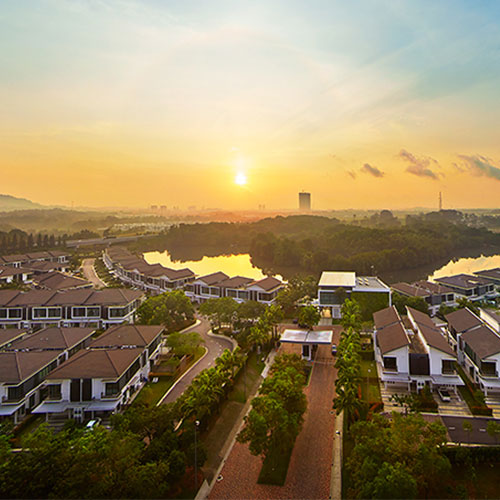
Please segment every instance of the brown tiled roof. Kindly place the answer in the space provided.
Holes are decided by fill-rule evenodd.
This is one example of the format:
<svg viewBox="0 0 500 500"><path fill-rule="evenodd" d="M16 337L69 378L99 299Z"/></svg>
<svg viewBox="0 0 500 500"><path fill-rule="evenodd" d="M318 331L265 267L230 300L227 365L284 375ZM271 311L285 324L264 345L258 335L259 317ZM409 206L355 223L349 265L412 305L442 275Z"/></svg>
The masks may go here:
<svg viewBox="0 0 500 500"><path fill-rule="evenodd" d="M404 282L402 282L391 285L392 289L405 295L412 296L421 297L425 297L429 295L429 292L420 287L415 286Z"/></svg>
<svg viewBox="0 0 500 500"><path fill-rule="evenodd" d="M433 294L450 294L455 292L446 286L442 285L443 284L428 281L420 280L412 284L415 286L427 290Z"/></svg>
<svg viewBox="0 0 500 500"><path fill-rule="evenodd" d="M48 301L46 305L50 306L77 305L84 305L89 298L93 295L94 291L93 289L75 289L73 290L68 290L55 293L53 297Z"/></svg>
<svg viewBox="0 0 500 500"><path fill-rule="evenodd" d="M251 286L257 286L264 290L264 291L268 292L276 288L281 285L282 285L282 283L279 279L272 277L267 277L265 278L254 282Z"/></svg>
<svg viewBox="0 0 500 500"><path fill-rule="evenodd" d="M16 306L36 306L45 304L53 297L56 292L47 290L31 290L26 292L22 292L9 302L9 307Z"/></svg>
<svg viewBox="0 0 500 500"><path fill-rule="evenodd" d="M10 266L4 266L0 265L0 278L11 276L18 276L23 274L30 275L33 273L31 270L24 268L18 268Z"/></svg>
<svg viewBox="0 0 500 500"><path fill-rule="evenodd" d="M23 254L14 254L10 255L6 255L2 256L3 260L7 263L17 262L21 262L29 260L27 255Z"/></svg>
<svg viewBox="0 0 500 500"><path fill-rule="evenodd" d="M424 313L413 308L407 306L406 308L408 312L413 318L416 323L420 325L424 325L432 329L437 330L438 327L436 325L428 315Z"/></svg>
<svg viewBox="0 0 500 500"><path fill-rule="evenodd" d="M376 329L379 330L390 325L400 322L400 318L398 313L395 307L391 306L378 311L373 314L373 317Z"/></svg>
<svg viewBox="0 0 500 500"><path fill-rule="evenodd" d="M3 347L9 344L15 340L21 338L27 334L27 330L23 329L7 328L6 329L0 328L0 347Z"/></svg>
<svg viewBox="0 0 500 500"><path fill-rule="evenodd" d="M446 315L445 317L449 324L454 328L456 332L464 332L470 329L478 326L482 324L481 320L473 313L467 308L463 308L455 311Z"/></svg>
<svg viewBox="0 0 500 500"><path fill-rule="evenodd" d="M454 351L440 332L435 329L423 324L418 324L418 328L420 332L424 338L426 343L430 346L454 357L456 356Z"/></svg>
<svg viewBox="0 0 500 500"><path fill-rule="evenodd" d="M0 382L7 383L12 383L16 384L25 380L33 375L45 366L56 360L60 353L59 351L32 351L20 352L0 352Z"/></svg>
<svg viewBox="0 0 500 500"><path fill-rule="evenodd" d="M242 288L251 283L255 281L253 279L241 276L234 276L236 277L229 278L219 283L218 284L219 287L224 288Z"/></svg>
<svg viewBox="0 0 500 500"><path fill-rule="evenodd" d="M12 343L8 350L36 350L59 349L61 350L70 349L74 347L84 340L90 337L95 331L95 329L89 328L78 328L74 327L66 328L60 328L46 328Z"/></svg>
<svg viewBox="0 0 500 500"><path fill-rule="evenodd" d="M48 272L65 268L69 265L68 264L48 261L35 261L37 262L27 263L23 264L23 267L35 271L43 271Z"/></svg>
<svg viewBox="0 0 500 500"><path fill-rule="evenodd" d="M164 331L164 327L156 325L118 325L107 330L91 343L90 347L108 347L129 346L146 347Z"/></svg>
<svg viewBox="0 0 500 500"><path fill-rule="evenodd" d="M54 258L60 257L69 256L69 254L67 251L55 250L51 250L48 252L52 257L56 257Z"/></svg>
<svg viewBox="0 0 500 500"><path fill-rule="evenodd" d="M200 281L204 282L207 286L212 286L216 285L225 280L229 279L228 275L224 273L219 271L211 274L200 277L198 277L196 281Z"/></svg>
<svg viewBox="0 0 500 500"><path fill-rule="evenodd" d="M142 291L123 288L109 288L107 289L97 290L93 291L89 298L85 301L85 305L125 305L144 296L144 292Z"/></svg>
<svg viewBox="0 0 500 500"><path fill-rule="evenodd" d="M121 349L117 348L115 349L99 349L91 350L89 349L81 350L62 364L48 375L47 379L99 378L103 378L116 379L123 375L128 368L144 352L144 348L131 348Z"/></svg>
<svg viewBox="0 0 500 500"><path fill-rule="evenodd" d="M76 277L67 275L57 271L41 274L33 278L34 283L44 288L51 290L61 290L74 288L91 287L91 283L83 279Z"/></svg>
<svg viewBox="0 0 500 500"><path fill-rule="evenodd" d="M19 295L22 293L18 290L10 289L6 289L4 290L0 290L0 306L5 306L7 305Z"/></svg>
<svg viewBox="0 0 500 500"><path fill-rule="evenodd" d="M398 322L385 327L377 331L376 337L378 345L382 354L385 354L401 347L408 346L410 342L402 323Z"/></svg>
<svg viewBox="0 0 500 500"><path fill-rule="evenodd" d="M482 359L500 352L500 337L496 334L488 327L485 325L480 325L482 326L466 332L461 335L461 339L468 344L480 359Z"/></svg>
<svg viewBox="0 0 500 500"><path fill-rule="evenodd" d="M53 257L47 252L43 251L39 251L39 252L28 253L26 254L29 259L49 259Z"/></svg>

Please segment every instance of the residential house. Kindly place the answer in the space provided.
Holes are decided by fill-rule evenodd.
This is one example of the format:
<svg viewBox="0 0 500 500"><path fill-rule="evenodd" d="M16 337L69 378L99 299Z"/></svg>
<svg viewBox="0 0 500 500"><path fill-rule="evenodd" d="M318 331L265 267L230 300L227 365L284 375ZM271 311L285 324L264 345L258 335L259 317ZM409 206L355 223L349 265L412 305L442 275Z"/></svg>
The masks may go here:
<svg viewBox="0 0 500 500"><path fill-rule="evenodd" d="M33 286L38 289L55 290L66 290L86 288L92 288L92 283L78 277L67 275L58 271L54 271L35 275L32 280Z"/></svg>
<svg viewBox="0 0 500 500"><path fill-rule="evenodd" d="M0 350L3 350L11 345L15 341L20 339L24 337L28 334L28 329L6 328L4 329L0 328Z"/></svg>
<svg viewBox="0 0 500 500"><path fill-rule="evenodd" d="M86 326L101 328L125 322L132 322L137 308L145 297L142 291L115 288L99 290L87 289L80 289L60 291L38 290L31 290L27 292L21 292L17 290L0 290L0 327L12 326L19 328L42 328L48 326Z"/></svg>
<svg viewBox="0 0 500 500"><path fill-rule="evenodd" d="M409 284L410 283L401 282L391 285L392 290L404 296L411 297L420 297L425 300L429 309L429 313L433 316L437 313L441 305L452 307L456 306L456 300L455 293L452 289L438 283L422 280Z"/></svg>
<svg viewBox="0 0 500 500"><path fill-rule="evenodd" d="M475 275L487 280L496 285L497 289L500 288L500 268L492 268L494 269L485 270L474 272Z"/></svg>
<svg viewBox="0 0 500 500"><path fill-rule="evenodd" d="M47 397L33 412L46 414L47 420L72 418L81 421L99 416L106 417L119 410L127 404L147 379L153 363L159 355L162 343L163 326L147 326L121 325L109 329L89 345L87 349L81 351L64 363L47 377L45 384Z"/></svg>
<svg viewBox="0 0 500 500"><path fill-rule="evenodd" d="M435 281L440 284L445 286L452 290L460 297L464 297L471 301L482 300L491 296L495 293L495 285L485 278L478 276L462 274L452 276L437 278Z"/></svg>
<svg viewBox="0 0 500 500"><path fill-rule="evenodd" d="M356 272L344 272L324 271L321 276L318 286L318 303L319 307L329 309L333 318L340 318L342 305L345 298L355 298L362 301L370 294L373 298L378 295L382 305L391 306L391 289L381 280L377 277L369 276L356 276Z"/></svg>
<svg viewBox="0 0 500 500"><path fill-rule="evenodd" d="M480 315L480 319L493 329L497 334L500 334L500 311L496 310L486 309L479 308Z"/></svg>
<svg viewBox="0 0 500 500"><path fill-rule="evenodd" d="M15 267L4 265L0 265L0 285L5 285L13 283L31 283L34 272L30 270L25 268Z"/></svg>

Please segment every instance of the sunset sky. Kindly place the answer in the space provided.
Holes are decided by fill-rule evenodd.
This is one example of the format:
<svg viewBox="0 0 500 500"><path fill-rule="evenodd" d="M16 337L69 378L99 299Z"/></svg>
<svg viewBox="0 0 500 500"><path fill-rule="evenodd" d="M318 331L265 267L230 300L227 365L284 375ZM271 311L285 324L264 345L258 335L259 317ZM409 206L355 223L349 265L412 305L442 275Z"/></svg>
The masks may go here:
<svg viewBox="0 0 500 500"><path fill-rule="evenodd" d="M311 191L314 209L437 207L438 193L442 191L445 208L500 207L500 1L419 0L323 1L115 0L1 0L0 5L0 193L24 197L46 204L141 207L153 204L249 209L264 203L268 209L296 207L299 190Z"/></svg>

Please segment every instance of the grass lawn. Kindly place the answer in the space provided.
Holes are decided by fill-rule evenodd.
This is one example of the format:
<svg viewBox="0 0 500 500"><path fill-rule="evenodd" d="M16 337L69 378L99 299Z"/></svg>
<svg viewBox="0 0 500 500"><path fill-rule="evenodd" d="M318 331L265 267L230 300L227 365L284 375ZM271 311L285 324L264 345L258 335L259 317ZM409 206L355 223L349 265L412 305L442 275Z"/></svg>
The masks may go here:
<svg viewBox="0 0 500 500"><path fill-rule="evenodd" d="M371 360L370 361L362 360L361 363L361 373L362 379L360 384L361 386L362 398L364 401L375 402L382 402L381 396L380 387L378 380L378 376L375 361Z"/></svg>
<svg viewBox="0 0 500 500"><path fill-rule="evenodd" d="M284 452L281 450L272 450L264 461L258 479L258 483L265 484L269 484L283 486L285 482L289 463L293 449L293 444L288 450Z"/></svg>
<svg viewBox="0 0 500 500"><path fill-rule="evenodd" d="M174 383L175 379L170 376L162 376L158 378L158 382L154 383L151 381L147 382L134 400L133 404L143 403L151 405L156 405L162 397Z"/></svg>
<svg viewBox="0 0 500 500"><path fill-rule="evenodd" d="M248 360L246 367L243 368L238 375L234 386L228 397L229 401L236 401L244 404L247 398L249 391L253 386L259 377L265 365L261 360L265 355L263 354L257 355L257 353L251 353Z"/></svg>

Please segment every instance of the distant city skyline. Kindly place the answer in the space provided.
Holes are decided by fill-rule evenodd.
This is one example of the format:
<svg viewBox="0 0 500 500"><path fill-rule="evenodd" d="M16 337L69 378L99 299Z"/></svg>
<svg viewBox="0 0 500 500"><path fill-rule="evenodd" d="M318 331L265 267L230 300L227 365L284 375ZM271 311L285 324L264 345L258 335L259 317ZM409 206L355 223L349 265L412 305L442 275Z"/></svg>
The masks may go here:
<svg viewBox="0 0 500 500"><path fill-rule="evenodd" d="M500 98L500 3L491 1L376 1L236 1L42 0L32 3L5 0L0 6L0 103L1 193L27 198L42 204L90 207L207 206L229 209L294 209L300 189L314 194L314 209L403 209L419 206L438 207L438 192L442 192L444 208L498 208L500 181Z"/></svg>

